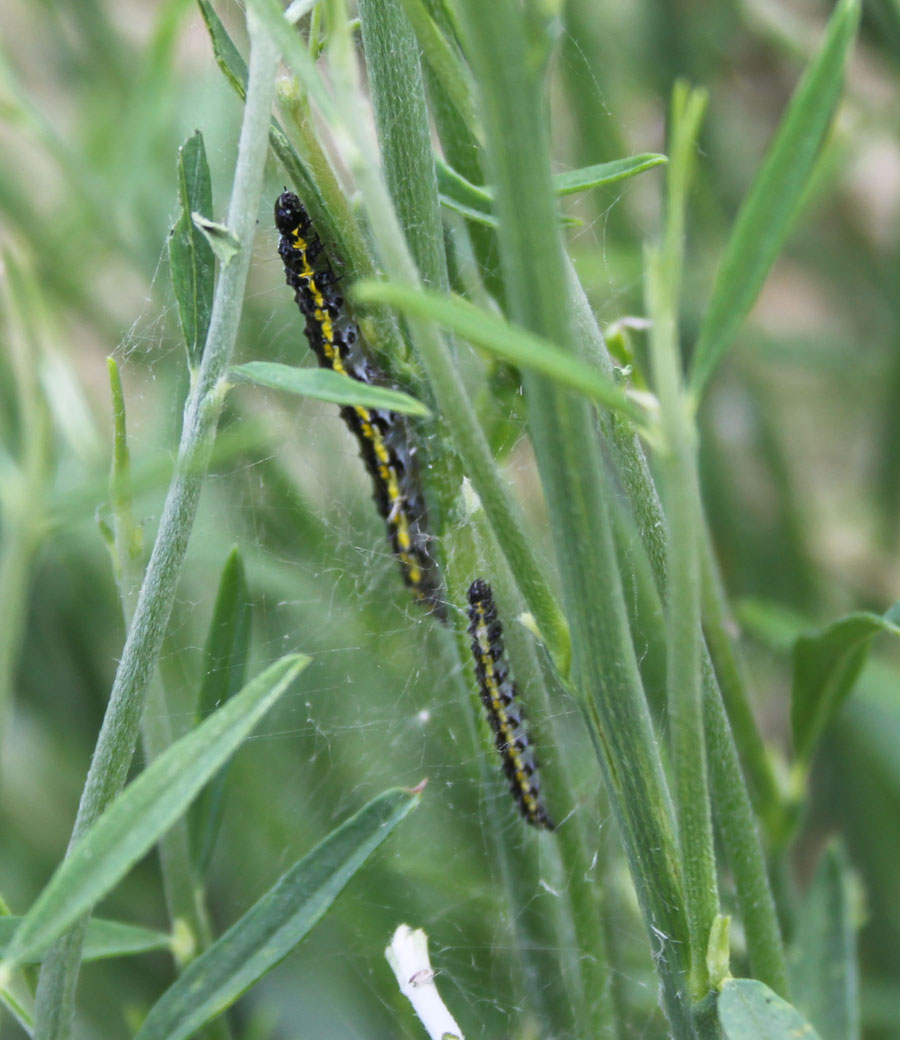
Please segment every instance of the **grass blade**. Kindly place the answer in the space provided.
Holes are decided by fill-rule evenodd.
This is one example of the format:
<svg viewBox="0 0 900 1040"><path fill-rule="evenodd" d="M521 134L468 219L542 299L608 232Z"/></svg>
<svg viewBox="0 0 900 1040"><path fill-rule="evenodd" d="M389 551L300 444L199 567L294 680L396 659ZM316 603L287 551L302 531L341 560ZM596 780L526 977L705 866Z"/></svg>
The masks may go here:
<svg viewBox="0 0 900 1040"><path fill-rule="evenodd" d="M426 416L430 414L426 406L406 393L388 388L364 383L340 373L323 369L306 369L270 362L252 362L231 368L230 374L233 379L340 404L379 408L416 416Z"/></svg>
<svg viewBox="0 0 900 1040"><path fill-rule="evenodd" d="M384 302L407 314L436 322L450 329L461 337L503 359L546 375L560 384L584 395L637 421L644 419L641 409L627 398L623 391L599 371L553 343L524 329L516 327L457 296L417 290L394 283L367 282L357 284L353 291L356 298L364 302Z"/></svg>
<svg viewBox="0 0 900 1040"><path fill-rule="evenodd" d="M323 840L309 854L298 862L204 954L190 965L151 1010L134 1040L184 1040L231 1005L239 996L281 961L324 915L349 880L406 815L418 804L418 796L407 790L393 789L377 797Z"/></svg>
<svg viewBox="0 0 900 1040"><path fill-rule="evenodd" d="M63 861L26 916L10 942L3 965L7 971L33 959L111 889L186 809L198 791L229 757L310 660L303 655L289 655L272 665L200 726L174 744L114 800Z"/></svg>
<svg viewBox="0 0 900 1040"><path fill-rule="evenodd" d="M694 395L698 398L732 341L737 330L752 305L787 236L798 211L835 112L842 88L844 67L859 19L859 0L840 0L831 18L823 46L801 79L766 157L741 208L718 272L698 338L691 368L690 383Z"/></svg>

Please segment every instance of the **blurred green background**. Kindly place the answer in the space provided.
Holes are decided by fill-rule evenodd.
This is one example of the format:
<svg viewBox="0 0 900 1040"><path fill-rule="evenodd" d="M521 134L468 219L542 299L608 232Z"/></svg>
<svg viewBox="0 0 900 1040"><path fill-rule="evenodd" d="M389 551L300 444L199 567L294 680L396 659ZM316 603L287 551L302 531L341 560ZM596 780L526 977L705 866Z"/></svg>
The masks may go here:
<svg viewBox="0 0 900 1040"><path fill-rule="evenodd" d="M105 356L117 357L125 387L138 517L151 544L174 453L188 376L166 260L166 234L176 214L175 156L186 136L201 128L212 168L216 218L225 215L241 106L215 66L205 29L193 3L6 2L0 10L0 236L5 296L0 348L0 483L7 550L12 517L24 508L30 537L15 548L28 569L1 592L0 620L11 656L0 660L10 695L0 763L0 890L14 914L27 909L63 853L124 636L117 593L94 513L105 508L111 425ZM315 661L233 763L222 835L212 865L210 896L218 929L228 926L314 841L385 786L430 780L423 806L354 881L309 940L232 1012L238 1035L330 1040L420 1035L381 955L400 922L426 928L443 995L468 1036L501 1037L517 999L507 922L498 908L481 803L508 798L502 784L481 789L473 724L451 681L457 665L401 587L357 452L334 407L242 387L230 401L160 666L175 731L190 726L217 579L232 544L242 549L254 604L251 673L289 650L304 650ZM841 114L801 219L703 409L704 499L722 567L745 627L764 732L777 749L787 744L788 643L798 629L856 608L883 612L898 596L900 524L900 103L900 7L895 0L872 0L865 15ZM563 5L551 84L557 170L664 148L664 121L672 82L680 76L709 89L710 99L690 216L683 341L690 344L728 228L831 5L810 0L608 4L573 0ZM795 866L802 887L828 834L841 832L858 879L865 1037L900 1037L900 657L885 640L818 756L814 793ZM574 200L570 252L604 324L642 315L642 242L658 231L662 175L656 172ZM282 272L270 207L285 178L272 162L238 344L238 360L302 360L308 353ZM149 955L84 967L80 1036L120 1037L172 977L167 956ZM644 935L624 871L612 863L614 929L626 955L633 1036L663 1036ZM519 414L510 402L486 407L538 539L544 523ZM105 916L167 928L155 857L150 856L100 909ZM590 750L571 704L558 702L571 736L565 748L583 782L562 801L604 821ZM34 383L50 417L45 454L34 442L35 421L16 394L16 375ZM521 843L521 822L503 807L504 841ZM230 2L218 11L240 42L242 12ZM36 477L22 503L21 467L37 451Z"/></svg>

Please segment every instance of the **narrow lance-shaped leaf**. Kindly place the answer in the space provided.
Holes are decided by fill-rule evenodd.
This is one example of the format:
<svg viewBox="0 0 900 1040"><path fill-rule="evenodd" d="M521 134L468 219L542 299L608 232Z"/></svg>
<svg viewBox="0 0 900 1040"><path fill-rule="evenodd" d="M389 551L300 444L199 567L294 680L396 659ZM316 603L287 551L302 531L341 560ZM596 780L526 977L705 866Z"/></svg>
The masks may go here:
<svg viewBox="0 0 900 1040"><path fill-rule="evenodd" d="M723 986L718 999L718 1015L726 1040L821 1040L820 1036L809 1022L792 1006L759 981L748 979L730 979Z"/></svg>
<svg viewBox="0 0 900 1040"><path fill-rule="evenodd" d="M82 958L87 961L129 956L152 951L171 950L172 938L166 933L116 921L94 918L88 924ZM23 917L1 917L0 922L0 956L4 956L7 945L22 921ZM41 959L37 954L35 961Z"/></svg>
<svg viewBox="0 0 900 1040"><path fill-rule="evenodd" d="M446 295L387 282L360 282L353 287L354 298L363 302L384 302L404 313L436 322L450 329L466 340L514 364L537 371L609 408L616 410L637 421L644 419L641 409L629 399L623 390L599 371L560 347L524 329L517 327L455 295Z"/></svg>
<svg viewBox="0 0 900 1040"><path fill-rule="evenodd" d="M190 368L199 366L209 325L214 290L215 262L212 249L192 218L193 213L199 213L208 218L212 216L212 195L210 174L202 134L198 130L179 148L177 167L178 193L181 212L169 236L169 257L172 282L187 350Z"/></svg>
<svg viewBox="0 0 900 1040"><path fill-rule="evenodd" d="M395 789L383 793L339 827L296 864L207 951L190 964L149 1013L135 1040L184 1040L222 1012L289 953L319 921L357 870L419 801L413 791Z"/></svg>
<svg viewBox="0 0 900 1040"><path fill-rule="evenodd" d="M553 176L553 188L556 195L563 196L617 183L668 162L667 156L659 153L645 153L637 155L564 172Z"/></svg>
<svg viewBox="0 0 900 1040"><path fill-rule="evenodd" d="M197 704L196 723L201 722L238 692L244 683L250 632L250 603L244 568L239 551L236 546L229 555L222 573L205 648L203 679ZM190 835L192 855L198 874L204 873L213 849L220 825L227 767L224 767L206 787L190 810Z"/></svg>
<svg viewBox="0 0 900 1040"><path fill-rule="evenodd" d="M665 154L647 153L561 173L553 177L553 190L560 197L616 183L667 162ZM443 204L469 218L490 226L496 226L497 222L493 212L493 192L490 187L473 184L436 155L435 164Z"/></svg>
<svg viewBox="0 0 900 1040"><path fill-rule="evenodd" d="M210 36L216 61L223 73L243 101L246 96L248 72L245 60L237 49L211 4L206 0L198 0L200 10Z"/></svg>
<svg viewBox="0 0 900 1040"><path fill-rule="evenodd" d="M794 648L794 668L791 715L795 753L802 763L809 760L821 735L851 691L865 663L872 638L882 631L900 636L900 601L882 616L866 612L851 613L814 633L798 636Z"/></svg>
<svg viewBox="0 0 900 1040"><path fill-rule="evenodd" d="M692 361L690 384L695 397L699 397L747 314L785 240L801 203L840 98L845 63L857 28L860 7L859 0L840 0L831 18L823 46L801 79L766 157L741 208L716 277Z"/></svg>
<svg viewBox="0 0 900 1040"><path fill-rule="evenodd" d="M287 392L345 405L357 405L373 408L381 408L392 411L417 416L428 416L429 412L426 406L406 393L385 387L365 383L341 373L323 369L305 369L272 362L251 362L231 368L230 375L233 380L252 383Z"/></svg>
<svg viewBox="0 0 900 1040"><path fill-rule="evenodd" d="M7 948L0 975L34 958L109 891L182 814L205 782L219 769L310 660L307 656L289 655L272 665L196 729L176 742L114 800L63 861L29 911Z"/></svg>
<svg viewBox="0 0 900 1040"><path fill-rule="evenodd" d="M856 1040L859 1035L859 991L855 933L849 887L849 874L845 858L838 844L832 844L825 851L813 881L797 914L791 960L791 978L792 998L797 1006L819 1030L823 1040Z"/></svg>
<svg viewBox="0 0 900 1040"><path fill-rule="evenodd" d="M499 225L497 218L490 213L465 205L446 195L440 194L440 203L444 208L480 225L496 229ZM578 218L560 213L559 218L562 227L580 227L583 222Z"/></svg>

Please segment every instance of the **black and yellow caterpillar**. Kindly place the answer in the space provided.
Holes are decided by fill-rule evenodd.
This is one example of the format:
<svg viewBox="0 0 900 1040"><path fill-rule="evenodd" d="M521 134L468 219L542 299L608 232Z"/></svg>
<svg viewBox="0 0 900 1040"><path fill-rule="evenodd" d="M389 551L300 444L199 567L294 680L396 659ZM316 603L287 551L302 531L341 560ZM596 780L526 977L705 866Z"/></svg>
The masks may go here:
<svg viewBox="0 0 900 1040"><path fill-rule="evenodd" d="M392 411L356 405L342 407L340 413L359 443L361 456L372 478L376 505L385 521L393 553L399 561L405 583L419 601L441 620L447 620L439 570L429 550L431 536L410 427L405 417ZM305 319L305 335L320 365L366 384L388 385L388 381L361 351L357 327L347 316L333 270L305 209L296 194L284 191L275 203L275 223L280 234L279 253L284 264L287 284L293 288L296 301Z"/></svg>
<svg viewBox="0 0 900 1040"><path fill-rule="evenodd" d="M471 644L480 693L515 801L526 821L535 826L553 830L555 826L541 799L539 774L532 741L526 727L524 713L515 684L510 677L504 649L502 626L498 618L491 587L485 579L477 578L471 585L468 592Z"/></svg>

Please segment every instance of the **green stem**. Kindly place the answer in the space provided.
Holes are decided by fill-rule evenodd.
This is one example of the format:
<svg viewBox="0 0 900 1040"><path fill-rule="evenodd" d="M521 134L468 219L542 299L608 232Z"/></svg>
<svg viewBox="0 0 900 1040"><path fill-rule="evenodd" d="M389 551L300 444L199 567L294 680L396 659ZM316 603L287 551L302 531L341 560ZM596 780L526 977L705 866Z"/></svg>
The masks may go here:
<svg viewBox="0 0 900 1040"><path fill-rule="evenodd" d="M109 496L112 509L113 535L111 550L126 630L132 625L143 575L140 529L134 523L127 437L125 399L118 368L113 358L107 358L113 404L113 456L109 484ZM160 865L174 941L176 961L181 965L211 944L212 935L201 884L194 871L190 855L186 822L181 818L159 842ZM154 673L147 692L147 704L141 720L142 743L147 761L151 762L166 750L173 741L168 703L158 672ZM219 1036L228 1036L224 1018L213 1025Z"/></svg>
<svg viewBox="0 0 900 1040"><path fill-rule="evenodd" d="M736 627L730 613L709 536L702 540L701 578L704 633L736 744L740 750L740 760L747 777L765 835L771 845L777 846L790 826L781 791L768 753L754 719L748 694L750 686L745 662L732 635Z"/></svg>
<svg viewBox="0 0 900 1040"><path fill-rule="evenodd" d="M476 138L481 138L478 113L473 102L474 91L467 68L460 58L458 51L453 47L437 25L423 0L398 0L415 32L415 36L427 62L447 99L453 104L459 116Z"/></svg>
<svg viewBox="0 0 900 1040"><path fill-rule="evenodd" d="M755 819L740 766L753 742L761 742L750 711L745 684L738 682L730 689L736 704L743 705L746 724L744 731L730 718L733 705L724 717L722 698L706 645L701 648L704 686L703 703L705 735L708 743L709 775L715 809L727 859L731 865L754 970L765 971L769 984L781 994L786 995L786 976L784 947ZM667 597L666 520L642 447L629 423L615 415L600 413L601 428L607 434L616 468L641 535L660 601ZM569 278L569 298L577 332L586 353L607 373L613 366L583 289L570 267ZM643 570L635 568L635 578L639 581ZM740 738L740 759L734 744Z"/></svg>
<svg viewBox="0 0 900 1040"><path fill-rule="evenodd" d="M448 279L429 121L417 39L401 5L395 0L358 0L369 83L387 184L400 225L404 230L412 257L425 286L447 290Z"/></svg>
<svg viewBox="0 0 900 1040"><path fill-rule="evenodd" d="M524 375L531 433L549 512L568 618L572 627L573 684L601 762L653 948L670 1026L677 1039L694 1037L690 1003L685 987L688 939L668 794L631 641L609 521L605 473L588 404L536 375ZM528 24L515 0L461 0L470 58L480 86L489 162L495 191L503 269L512 320L563 345L569 344L564 274L550 173L541 67L550 50L545 26Z"/></svg>
<svg viewBox="0 0 900 1040"><path fill-rule="evenodd" d="M716 807L716 818L733 876L753 975L785 998L789 997L787 971L783 943L774 900L762 854L756 818L742 775L737 751L709 657L704 662L704 690L703 709L710 776Z"/></svg>
<svg viewBox="0 0 900 1040"><path fill-rule="evenodd" d="M159 528L89 770L69 848L79 840L124 785L138 735L139 723L167 624L214 439L224 393L223 380L235 342L250 259L267 148L278 51L267 35L259 31L254 17L248 17L251 45L249 81L228 223L241 248L221 267L202 364L187 402L175 474L167 496ZM39 1040L61 1040L69 1035L86 920L81 921L51 949L42 967L38 986L35 1037Z"/></svg>
<svg viewBox="0 0 900 1040"><path fill-rule="evenodd" d="M699 542L703 531L696 460L696 431L689 415L681 378L681 359L677 331L683 255L685 201L705 95L676 83L673 95L666 228L663 249L648 249L645 254L647 309L651 319L650 354L656 392L660 403L660 461L668 509L667 697L674 785L686 911L691 942L690 957L690 991L695 1003L703 999L710 989L706 958L710 930L718 912L717 879L702 716L700 574Z"/></svg>
<svg viewBox="0 0 900 1040"><path fill-rule="evenodd" d="M700 654L701 638L698 535L700 529L697 476L687 434L663 403L663 417L667 430L667 442L660 463L665 483L669 525L667 639L667 696L672 766L687 915L691 941L691 994L695 1001L702 999L710 988L705 958L709 930L718 911L717 885L701 705ZM663 315L658 305L653 308L655 353L674 351L673 338L662 330L668 316L670 329L675 314ZM683 397L677 392L659 395L677 412L682 412ZM660 260L648 254L648 267L651 273ZM668 341L664 347L658 344L663 338Z"/></svg>
<svg viewBox="0 0 900 1040"><path fill-rule="evenodd" d="M418 42L401 5L395 0L362 0L359 6L367 70L385 177L399 224L403 228L410 253L423 283L446 293L449 283L429 119ZM455 510L460 484L459 462L444 437L428 438L427 448L423 444L422 471L428 473L432 522L441 530L441 519ZM423 439L436 428L434 422L416 425ZM436 553L439 565L447 560L439 544Z"/></svg>

